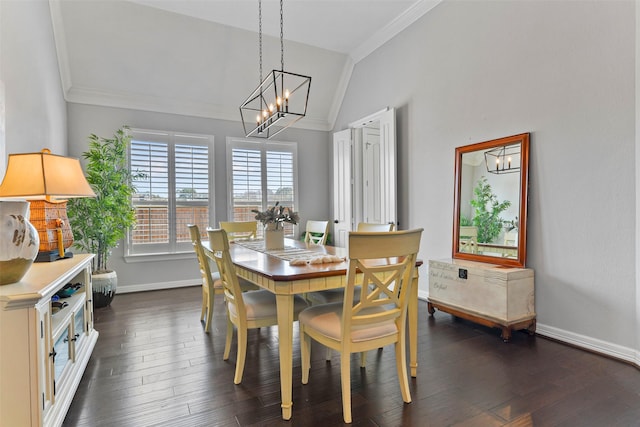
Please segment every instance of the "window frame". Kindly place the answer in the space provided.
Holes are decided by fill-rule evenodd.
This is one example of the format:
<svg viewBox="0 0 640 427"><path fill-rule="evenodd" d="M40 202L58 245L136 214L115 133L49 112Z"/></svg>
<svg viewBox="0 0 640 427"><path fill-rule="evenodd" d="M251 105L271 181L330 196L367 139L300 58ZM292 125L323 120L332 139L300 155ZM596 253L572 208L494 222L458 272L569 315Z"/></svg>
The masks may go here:
<svg viewBox="0 0 640 427"><path fill-rule="evenodd" d="M261 210L265 210L269 207L268 203L267 180L266 155L267 151L275 151L290 152L292 155L293 206L283 203L284 206L289 207L298 212L300 209L298 175L298 143L294 142L276 141L251 138L235 137L227 137L226 141L227 193L227 217L229 221L233 221L234 216L233 173L233 148L241 148L260 151L261 159L261 180L262 206ZM294 239L298 233L299 224L292 227L293 233L286 236ZM262 228L258 226L258 237L262 236Z"/></svg>
<svg viewBox="0 0 640 427"><path fill-rule="evenodd" d="M208 201L199 203L208 207L208 224L215 223L215 159L214 154L215 144L215 137L211 135L172 131L166 131L149 129L131 128L129 134L132 140L155 143L167 144L168 192L167 208L169 212L169 222L168 227L169 239L167 243L146 244L144 252L140 250L141 244L133 244L133 229L128 229L125 241L125 261L134 262L150 258L167 259L194 255L191 242L178 242L177 228L176 207L178 205L176 167L176 145L207 146L208 194ZM131 166L131 144L128 148L128 161ZM134 180L133 185L137 185ZM199 204L194 202L194 206Z"/></svg>

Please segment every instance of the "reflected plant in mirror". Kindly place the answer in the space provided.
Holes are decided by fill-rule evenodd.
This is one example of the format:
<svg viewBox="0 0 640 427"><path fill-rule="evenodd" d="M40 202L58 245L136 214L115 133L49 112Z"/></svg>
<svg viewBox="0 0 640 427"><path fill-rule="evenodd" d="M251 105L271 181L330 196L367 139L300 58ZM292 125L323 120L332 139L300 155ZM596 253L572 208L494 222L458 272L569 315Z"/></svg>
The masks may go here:
<svg viewBox="0 0 640 427"><path fill-rule="evenodd" d="M500 215L511 206L511 201L507 200L500 202L497 195L492 192L492 188L484 175L478 181L473 191L475 197L469 202L474 209L474 214L471 221L472 225L478 228L477 239L478 243L499 243L498 238L502 231L504 221Z"/></svg>
<svg viewBox="0 0 640 427"><path fill-rule="evenodd" d="M529 134L521 134L456 148L456 156L453 247L453 257L516 267L524 267L526 251L526 195L528 179L528 162Z"/></svg>

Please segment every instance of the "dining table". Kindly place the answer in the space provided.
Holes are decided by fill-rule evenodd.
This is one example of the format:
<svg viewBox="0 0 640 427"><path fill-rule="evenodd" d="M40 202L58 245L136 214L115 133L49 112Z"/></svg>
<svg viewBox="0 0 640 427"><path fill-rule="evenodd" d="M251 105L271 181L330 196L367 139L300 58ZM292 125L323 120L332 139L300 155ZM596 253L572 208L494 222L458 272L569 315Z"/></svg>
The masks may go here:
<svg viewBox="0 0 640 427"><path fill-rule="evenodd" d="M264 241L259 239L239 240L230 243L230 254L238 276L274 293L276 297L280 371L282 419L290 420L292 415L293 326L295 320L293 306L294 296L311 292L345 287L347 281L348 249L326 245L316 245L286 238L284 248L264 250ZM409 297L408 312L410 371L412 378L417 376L418 285L418 268L423 261L417 260ZM205 254L211 259L213 254L208 241L202 241ZM320 262L324 259L333 262Z"/></svg>

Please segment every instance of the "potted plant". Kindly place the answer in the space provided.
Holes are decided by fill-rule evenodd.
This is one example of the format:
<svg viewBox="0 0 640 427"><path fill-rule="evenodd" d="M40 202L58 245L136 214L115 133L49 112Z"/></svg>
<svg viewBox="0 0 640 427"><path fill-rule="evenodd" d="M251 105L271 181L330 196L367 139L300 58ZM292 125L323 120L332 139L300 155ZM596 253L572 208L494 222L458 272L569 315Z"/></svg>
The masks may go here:
<svg viewBox="0 0 640 427"><path fill-rule="evenodd" d="M127 162L127 148L130 142L128 127L124 126L116 132L112 138L103 138L91 133L89 137L89 149L81 155L87 160L86 169L87 180L96 194L96 198L82 198L70 200L68 204L68 215L74 235L74 245L84 252L97 254L93 261L93 278L94 307L103 307L110 304L115 294L117 286L117 276L115 271L109 269L108 262L112 251L125 236L128 229L135 225L136 217L131 198L135 190L132 184L134 178L139 177L130 172Z"/></svg>
<svg viewBox="0 0 640 427"><path fill-rule="evenodd" d="M274 206L262 212L257 210L252 210L252 212L256 213L255 219L261 222L265 228L264 231L265 249L280 249L284 248L284 223L289 223L296 225L299 220L299 216L297 212L293 212L290 208L280 206L278 201Z"/></svg>

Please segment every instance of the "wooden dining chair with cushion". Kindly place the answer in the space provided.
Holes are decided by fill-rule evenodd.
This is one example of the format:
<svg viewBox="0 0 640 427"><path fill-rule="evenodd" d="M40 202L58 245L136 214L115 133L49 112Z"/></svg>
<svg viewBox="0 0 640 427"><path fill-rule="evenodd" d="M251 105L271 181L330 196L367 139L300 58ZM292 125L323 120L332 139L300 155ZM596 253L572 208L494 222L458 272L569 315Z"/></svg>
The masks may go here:
<svg viewBox="0 0 640 427"><path fill-rule="evenodd" d="M325 245L327 241L328 233L329 221L322 221L308 220L306 224L305 236L304 241L308 243L319 245Z"/></svg>
<svg viewBox="0 0 640 427"><path fill-rule="evenodd" d="M362 222L357 224L357 232L385 232L394 231L396 225L392 223L380 224L382 223L366 223Z"/></svg>
<svg viewBox="0 0 640 427"><path fill-rule="evenodd" d="M211 270L208 257L206 256L202 247L200 231L198 225L189 224L187 226L197 259L202 277L202 299L201 322L206 316L205 327L205 332L209 332L212 318L214 303L214 294L223 294L224 290L220 278L219 273L212 273Z"/></svg>
<svg viewBox="0 0 640 427"><path fill-rule="evenodd" d="M216 230L207 229L213 256L219 271L224 290L225 300L227 307L227 332L223 359L228 360L230 352L234 326L237 330L237 356L234 383L240 384L243 374L247 348L247 337L248 329L254 329L278 324L277 323L276 295L266 290L257 290L245 292L241 291L239 281L229 251L229 242L226 232L221 229ZM307 305L303 298L296 296L294 300L294 315L297 320L298 315Z"/></svg>
<svg viewBox="0 0 640 427"><path fill-rule="evenodd" d="M311 338L326 346L340 352L343 416L345 423L352 423L350 368L351 353L364 352L391 344L395 345L396 368L403 402L411 403L406 363L406 347L405 343L407 308L422 229L413 230L384 233L355 232L349 234L349 263L343 302L314 306L305 309L299 314L302 369L302 383L307 384L309 379ZM359 283L363 283L360 301L354 302L354 291Z"/></svg>
<svg viewBox="0 0 640 427"><path fill-rule="evenodd" d="M257 221L240 221L226 222L220 221L220 228L225 230L227 234L229 241L233 241L239 239L255 239L257 236Z"/></svg>

